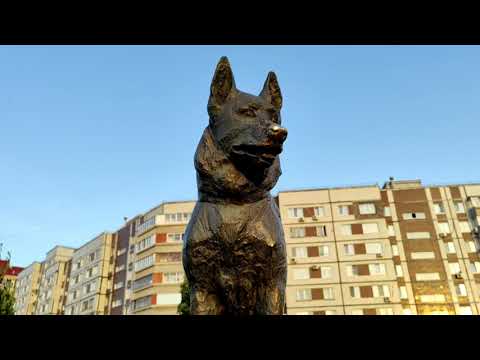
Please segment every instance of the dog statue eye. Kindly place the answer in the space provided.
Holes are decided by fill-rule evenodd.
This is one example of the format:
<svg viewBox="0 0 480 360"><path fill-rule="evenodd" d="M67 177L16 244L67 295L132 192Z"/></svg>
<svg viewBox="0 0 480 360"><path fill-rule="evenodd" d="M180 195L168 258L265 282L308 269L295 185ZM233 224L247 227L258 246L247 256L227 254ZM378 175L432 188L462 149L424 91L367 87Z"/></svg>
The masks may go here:
<svg viewBox="0 0 480 360"><path fill-rule="evenodd" d="M239 112L242 115L250 117L255 117L256 115L256 111L250 108L246 108L244 109L240 109Z"/></svg>

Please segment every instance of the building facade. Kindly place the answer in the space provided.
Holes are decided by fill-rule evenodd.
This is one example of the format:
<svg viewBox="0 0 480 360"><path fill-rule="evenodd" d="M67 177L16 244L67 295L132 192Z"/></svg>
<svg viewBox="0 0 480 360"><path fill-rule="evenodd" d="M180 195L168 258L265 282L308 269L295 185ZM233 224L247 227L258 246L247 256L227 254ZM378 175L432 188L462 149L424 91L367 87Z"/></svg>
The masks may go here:
<svg viewBox="0 0 480 360"><path fill-rule="evenodd" d="M31 315L35 313L36 306L40 281L41 267L41 262L34 262L19 273L17 278L15 290L15 315Z"/></svg>
<svg viewBox="0 0 480 360"><path fill-rule="evenodd" d="M287 303L288 314L345 314L350 315L377 314L479 314L480 266L478 251L478 240L475 236L478 225L477 215L472 209L480 209L480 185L464 185L423 187L420 181L389 181L382 189L376 185L360 187L338 188L279 192L278 201L286 237L288 260Z"/></svg>
<svg viewBox="0 0 480 360"><path fill-rule="evenodd" d="M103 315L109 313L109 307L110 295L113 283L113 274L115 235L107 232L103 232L92 240L81 247L74 251L71 261L71 267L68 278L68 286L65 292L64 314L71 315Z"/></svg>
<svg viewBox="0 0 480 360"><path fill-rule="evenodd" d="M183 234L195 205L195 201L186 201L184 202L169 202L163 203L139 217L136 221L132 261L129 266L133 273L132 282L127 284L127 288L131 288L133 293L132 301L130 305L129 314L176 314L178 305L181 299L180 288L184 278L182 262Z"/></svg>
<svg viewBox="0 0 480 360"><path fill-rule="evenodd" d="M131 285L134 279L133 274L133 264L135 253L134 234L135 236L135 227L138 217L134 217L133 219L125 222L125 225L116 232L116 241L114 267L113 283L117 285L115 289L112 289L109 314L114 315L128 315L131 311L131 303L133 295L132 287Z"/></svg>
<svg viewBox="0 0 480 360"><path fill-rule="evenodd" d="M381 187L377 185L285 191L281 191L276 198L285 234L288 262L287 297L287 315L351 315L480 314L480 235L480 184L423 186L419 180L403 181L390 180ZM196 201L163 202L154 208L127 221L114 233L105 232L76 250L59 246L50 251L44 263L34 263L18 274L16 314L101 314L122 315L175 314L181 298L180 287L184 279L182 261L183 235Z"/></svg>
<svg viewBox="0 0 480 360"><path fill-rule="evenodd" d="M63 314L64 300L67 284L68 275L72 257L75 249L62 246L57 246L48 252L45 261L41 264L40 275L40 280L37 301L35 308L35 315L59 315Z"/></svg>

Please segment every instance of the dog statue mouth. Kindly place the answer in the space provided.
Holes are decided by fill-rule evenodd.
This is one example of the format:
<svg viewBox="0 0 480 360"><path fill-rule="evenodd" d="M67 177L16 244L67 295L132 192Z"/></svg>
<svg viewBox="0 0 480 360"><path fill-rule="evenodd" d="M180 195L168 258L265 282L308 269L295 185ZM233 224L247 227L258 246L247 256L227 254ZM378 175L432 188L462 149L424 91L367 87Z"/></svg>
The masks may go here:
<svg viewBox="0 0 480 360"><path fill-rule="evenodd" d="M265 164L269 166L275 161L276 156L282 152L282 144L259 144L255 145L247 144L241 144L239 145L234 145L232 148L232 152L236 155L242 157L246 157L251 158Z"/></svg>

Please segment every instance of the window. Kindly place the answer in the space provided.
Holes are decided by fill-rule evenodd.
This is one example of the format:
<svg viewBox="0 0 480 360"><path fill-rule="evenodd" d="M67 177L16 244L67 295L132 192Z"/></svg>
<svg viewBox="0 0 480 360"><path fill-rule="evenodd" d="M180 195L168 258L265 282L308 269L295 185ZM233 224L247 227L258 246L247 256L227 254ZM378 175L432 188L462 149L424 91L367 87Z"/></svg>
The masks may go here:
<svg viewBox="0 0 480 360"><path fill-rule="evenodd" d="M303 208L289 208L288 211L288 217L291 218L303 218L304 216L303 212Z"/></svg>
<svg viewBox="0 0 480 360"><path fill-rule="evenodd" d="M386 206L388 207L384 207L384 217L390 217L391 215L391 211L390 207Z"/></svg>
<svg viewBox="0 0 480 360"><path fill-rule="evenodd" d="M339 206L338 207L338 214L344 216L349 215L349 206L347 205L341 205Z"/></svg>
<svg viewBox="0 0 480 360"><path fill-rule="evenodd" d="M378 233L379 232L378 225L377 223L365 223L367 224L362 224L363 231L363 235L364 234Z"/></svg>
<svg viewBox="0 0 480 360"><path fill-rule="evenodd" d="M416 280L419 281L431 281L440 280L440 277L439 273L417 273L416 276Z"/></svg>
<svg viewBox="0 0 480 360"><path fill-rule="evenodd" d="M189 213L172 213L168 214L169 213L165 214L165 221L169 223L176 222L188 222L190 218L191 214Z"/></svg>
<svg viewBox="0 0 480 360"><path fill-rule="evenodd" d="M360 288L357 286L353 286L349 288L350 292L350 296L353 298L359 298L361 297Z"/></svg>
<svg viewBox="0 0 480 360"><path fill-rule="evenodd" d="M433 206L435 215L436 214L443 214L445 213L445 209L444 208L443 203L439 202L440 203L434 203Z"/></svg>
<svg viewBox="0 0 480 360"><path fill-rule="evenodd" d="M393 309L391 308L380 308L377 310L377 314L380 315L394 315L393 313Z"/></svg>
<svg viewBox="0 0 480 360"><path fill-rule="evenodd" d="M92 282L91 282L85 285L84 289L84 293L87 294L88 294L93 291L96 285L96 282L94 281Z"/></svg>
<svg viewBox="0 0 480 360"><path fill-rule="evenodd" d="M473 314L472 310L470 306L460 306L459 309L459 315L473 315Z"/></svg>
<svg viewBox="0 0 480 360"><path fill-rule="evenodd" d="M348 245L344 245L344 251L345 255L352 256L350 255L355 255L354 245L352 244L346 244Z"/></svg>
<svg viewBox="0 0 480 360"><path fill-rule="evenodd" d="M334 299L334 295L333 288L329 287L325 287L327 288L323 288L323 296L325 300L332 300Z"/></svg>
<svg viewBox="0 0 480 360"><path fill-rule="evenodd" d="M459 221L460 232L463 233L470 233L471 231L470 226L468 222L469 221L461 221L460 223Z"/></svg>
<svg viewBox="0 0 480 360"><path fill-rule="evenodd" d="M183 240L184 234L182 233L169 233L171 234L167 234L167 242L179 242Z"/></svg>
<svg viewBox="0 0 480 360"><path fill-rule="evenodd" d="M434 252L412 252L411 255L412 260L432 259L436 258Z"/></svg>
<svg viewBox="0 0 480 360"><path fill-rule="evenodd" d="M296 294L296 300L299 301L307 301L312 300L311 291L311 289L297 289Z"/></svg>
<svg viewBox="0 0 480 360"><path fill-rule="evenodd" d="M463 202L456 202L455 201L454 206L456 213L465 213L465 208Z"/></svg>
<svg viewBox="0 0 480 360"><path fill-rule="evenodd" d="M153 282L153 275L151 274L136 280L133 283L133 289L134 291L147 286L151 285Z"/></svg>
<svg viewBox="0 0 480 360"><path fill-rule="evenodd" d="M321 269L321 278L326 279L327 279L331 278L331 267L329 266L322 266Z"/></svg>
<svg viewBox="0 0 480 360"><path fill-rule="evenodd" d="M119 272L125 269L125 265L123 264L121 265L120 265L115 268L115 272Z"/></svg>
<svg viewBox="0 0 480 360"><path fill-rule="evenodd" d="M315 207L314 209L314 213L316 217L325 217L325 211L324 207Z"/></svg>
<svg viewBox="0 0 480 360"><path fill-rule="evenodd" d="M449 267L451 274L456 275L454 274L459 274L461 272L459 263L449 263Z"/></svg>
<svg viewBox="0 0 480 360"><path fill-rule="evenodd" d="M326 237L327 235L327 230L325 225L320 225L322 226L317 226L316 229L317 236L322 237Z"/></svg>
<svg viewBox="0 0 480 360"><path fill-rule="evenodd" d="M352 235L352 229L350 224L346 224L348 225L342 225L341 227L341 231L342 235Z"/></svg>
<svg viewBox="0 0 480 360"><path fill-rule="evenodd" d="M156 217L155 216L146 220L136 228L136 234L138 234L144 232L155 225L156 221Z"/></svg>
<svg viewBox="0 0 480 360"><path fill-rule="evenodd" d="M183 273L181 272L165 272L163 275L163 282L166 283L179 283L183 282Z"/></svg>
<svg viewBox="0 0 480 360"><path fill-rule="evenodd" d="M388 225L388 235L391 236L395 236L395 232L394 227L393 225Z"/></svg>
<svg viewBox="0 0 480 360"><path fill-rule="evenodd" d="M449 234L450 232L449 224L446 222L440 222L438 223L439 231L440 233L444 233Z"/></svg>
<svg viewBox="0 0 480 360"><path fill-rule="evenodd" d="M361 265L347 265L346 268L348 276L358 276L373 275L371 276L380 275L384 275L386 271L385 269L385 265L384 264L374 263L375 264Z"/></svg>
<svg viewBox="0 0 480 360"><path fill-rule="evenodd" d="M293 278L296 280L300 280L309 279L310 277L309 269L304 268L302 269L294 269L293 272Z"/></svg>
<svg viewBox="0 0 480 360"><path fill-rule="evenodd" d="M400 295L400 299L408 299L408 296L406 286L401 286L399 287Z"/></svg>
<svg viewBox="0 0 480 360"><path fill-rule="evenodd" d="M398 245L391 245L392 251L392 255L395 256L399 256Z"/></svg>
<svg viewBox="0 0 480 360"><path fill-rule="evenodd" d="M474 263L469 263L469 267L471 272L474 273L479 273L480 271L480 262L472 262Z"/></svg>
<svg viewBox="0 0 480 360"><path fill-rule="evenodd" d="M385 266L384 264L376 263L374 264L369 264L368 266L370 274L371 275L384 275L386 271L385 270Z"/></svg>
<svg viewBox="0 0 480 360"><path fill-rule="evenodd" d="M122 288L123 288L124 284L123 282L118 282L114 284L114 290L116 290Z"/></svg>
<svg viewBox="0 0 480 360"><path fill-rule="evenodd" d="M329 256L329 246L327 245L323 245L318 247L319 249L319 256L325 257L323 256Z"/></svg>
<svg viewBox="0 0 480 360"><path fill-rule="evenodd" d="M467 292L465 284L459 284L455 285L455 287L457 296L467 296Z"/></svg>
<svg viewBox="0 0 480 360"><path fill-rule="evenodd" d="M152 255L136 261L134 267L136 272L137 272L146 268L153 265L154 263L154 255L156 254L152 254Z"/></svg>
<svg viewBox="0 0 480 360"><path fill-rule="evenodd" d="M395 265L395 269L397 277L401 277L403 276L403 272L402 267L401 265Z"/></svg>
<svg viewBox="0 0 480 360"><path fill-rule="evenodd" d="M382 248L382 244L380 243L366 243L365 245L367 254L381 254L383 253Z"/></svg>
<svg viewBox="0 0 480 360"><path fill-rule="evenodd" d="M468 241L467 244L468 252L470 253L474 253L478 251L476 244L474 241Z"/></svg>
<svg viewBox="0 0 480 360"><path fill-rule="evenodd" d="M446 244L445 242L446 252L449 254L454 254L456 253L456 249L454 243L452 242L447 242Z"/></svg>
<svg viewBox="0 0 480 360"><path fill-rule="evenodd" d="M159 262L163 263L170 262L181 262L182 254L179 252L168 252L170 253L165 253L157 254L157 258Z"/></svg>
<svg viewBox="0 0 480 360"><path fill-rule="evenodd" d="M126 252L126 248L122 248L122 249L117 250L117 256L121 256L122 255Z"/></svg>
<svg viewBox="0 0 480 360"><path fill-rule="evenodd" d="M375 214L376 212L375 205L372 203L367 203L365 204L359 204L359 213L363 215L366 214Z"/></svg>
<svg viewBox="0 0 480 360"><path fill-rule="evenodd" d="M413 240L416 239L430 239L430 233L428 232L407 232L406 235L407 235L407 239Z"/></svg>
<svg viewBox="0 0 480 360"><path fill-rule="evenodd" d="M97 253L93 252L89 254L89 261L91 262L95 261L96 255L96 254Z"/></svg>
<svg viewBox="0 0 480 360"><path fill-rule="evenodd" d="M97 274L98 265L95 266L90 268L85 272L85 278L88 279L92 277Z"/></svg>
<svg viewBox="0 0 480 360"><path fill-rule="evenodd" d="M155 235L152 235L139 241L136 245L136 253L138 253L144 250L153 246L154 246L155 242Z"/></svg>
<svg viewBox="0 0 480 360"><path fill-rule="evenodd" d="M425 219L425 213L421 212L413 212L411 213L404 213L403 216L404 220L410 220L421 219Z"/></svg>
<svg viewBox="0 0 480 360"><path fill-rule="evenodd" d="M351 277L354 276L358 276L359 274L359 269L358 265L347 265L346 267L347 275Z"/></svg>
<svg viewBox="0 0 480 360"><path fill-rule="evenodd" d="M307 248L305 247L293 247L292 250L292 257L297 258L307 258Z"/></svg>
<svg viewBox="0 0 480 360"><path fill-rule="evenodd" d="M134 301L134 309L136 310L138 309L147 307L151 305L151 295L149 295L138 299Z"/></svg>
<svg viewBox="0 0 480 360"><path fill-rule="evenodd" d="M373 297L390 297L390 289L388 285L373 285L372 288L373 293Z"/></svg>
<svg viewBox="0 0 480 360"><path fill-rule="evenodd" d="M114 308L118 307L122 305L122 299L118 299L112 302L112 308Z"/></svg>
<svg viewBox="0 0 480 360"><path fill-rule="evenodd" d="M305 228L303 227L294 227L290 228L290 233L292 238L300 238L305 237Z"/></svg>

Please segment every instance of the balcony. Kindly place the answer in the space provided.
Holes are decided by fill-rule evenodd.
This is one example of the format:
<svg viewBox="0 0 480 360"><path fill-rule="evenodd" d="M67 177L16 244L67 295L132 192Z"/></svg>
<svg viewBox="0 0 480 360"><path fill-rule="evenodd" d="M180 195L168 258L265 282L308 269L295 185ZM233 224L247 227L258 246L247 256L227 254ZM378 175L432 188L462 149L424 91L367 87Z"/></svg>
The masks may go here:
<svg viewBox="0 0 480 360"><path fill-rule="evenodd" d="M165 222L164 215L157 215L147 220L143 223L136 227L135 236L137 236L149 230L155 226L160 225Z"/></svg>
<svg viewBox="0 0 480 360"><path fill-rule="evenodd" d="M191 215L190 213L180 213L176 214L165 214L157 215L147 220L142 224L138 225L135 232L135 236L139 236L152 228L159 225L164 225L187 224L190 219Z"/></svg>

